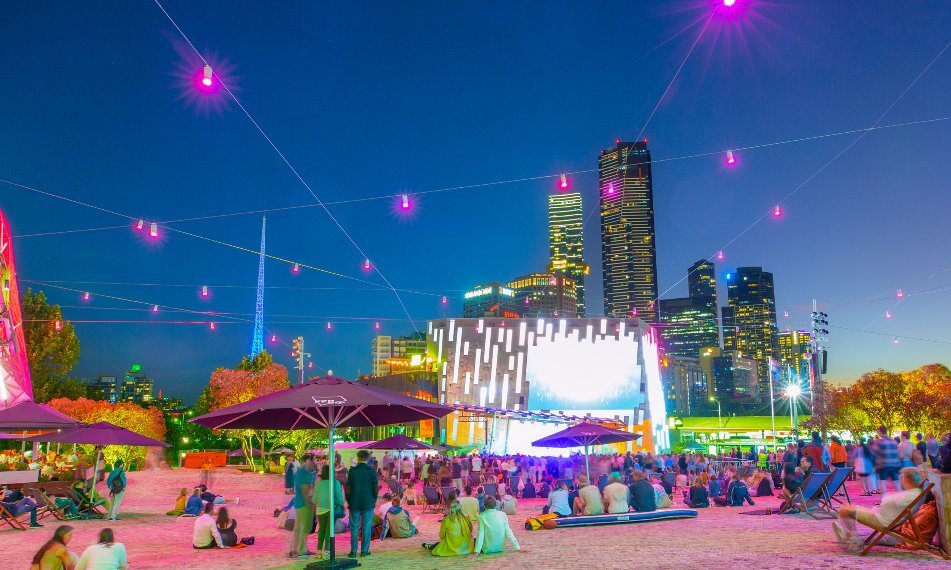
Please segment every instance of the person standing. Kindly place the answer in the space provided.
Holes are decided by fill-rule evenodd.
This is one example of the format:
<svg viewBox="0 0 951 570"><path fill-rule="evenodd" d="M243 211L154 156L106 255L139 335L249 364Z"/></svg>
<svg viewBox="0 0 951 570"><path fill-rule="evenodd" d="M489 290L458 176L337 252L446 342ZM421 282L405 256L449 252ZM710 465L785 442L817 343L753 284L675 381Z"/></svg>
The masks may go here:
<svg viewBox="0 0 951 570"><path fill-rule="evenodd" d="M901 441L898 446L899 458L901 462L901 467L911 467L913 464L912 459L912 455L915 449L914 445L910 439L910 431L902 431L900 435Z"/></svg>
<svg viewBox="0 0 951 570"><path fill-rule="evenodd" d="M116 459L114 466L107 479L106 484L109 490L110 499L111 499L108 513L107 520L112 521L117 521L120 507L127 484L126 474L123 468L123 459Z"/></svg>
<svg viewBox="0 0 951 570"><path fill-rule="evenodd" d="M471 477L478 481L482 481L482 476L483 464L481 456L477 455L473 455L471 461Z"/></svg>
<svg viewBox="0 0 951 570"><path fill-rule="evenodd" d="M899 456L898 447L897 443L889 437L887 429L883 426L878 428L879 437L875 442L873 448L875 456L875 470L879 480L879 492L884 495L887 487L886 482L892 479L896 491L900 489L899 476L899 472L901 464Z"/></svg>
<svg viewBox="0 0 951 570"><path fill-rule="evenodd" d="M303 464L296 471L294 483L295 494L293 503L295 510L295 521L291 545L289 552L289 557L305 557L311 554L307 549L307 537L313 529L314 520L313 485L315 481L315 466L312 456L308 456Z"/></svg>
<svg viewBox="0 0 951 570"><path fill-rule="evenodd" d="M371 532L373 521L373 511L379 491L379 482L376 472L366 464L370 455L367 450L362 449L357 452L357 465L351 468L348 472L346 497L350 511L350 523L351 547L348 557L352 558L356 557L358 538L361 538L361 556L370 556L370 548Z"/></svg>
<svg viewBox="0 0 951 570"><path fill-rule="evenodd" d="M330 508L331 498L331 488L330 470L328 464L321 467L320 478L315 487L314 494L314 500L319 528L317 540L317 547L318 559L323 559L325 551L330 549L330 525L336 523L336 518L343 518L344 504L343 492L339 480L332 479L333 491L333 512Z"/></svg>
<svg viewBox="0 0 951 570"><path fill-rule="evenodd" d="M823 456L824 446L821 438L819 432L813 431L811 441L802 447L802 456L810 458L814 469L818 471L827 471Z"/></svg>
<svg viewBox="0 0 951 570"><path fill-rule="evenodd" d="M930 463L933 469L938 467L938 452L940 445L933 433L928 433L925 442L926 450L925 457Z"/></svg>
<svg viewBox="0 0 951 570"><path fill-rule="evenodd" d="M842 445L841 441L837 436L833 435L829 446L830 457L832 466L838 468L843 468L847 467L849 457L846 447Z"/></svg>

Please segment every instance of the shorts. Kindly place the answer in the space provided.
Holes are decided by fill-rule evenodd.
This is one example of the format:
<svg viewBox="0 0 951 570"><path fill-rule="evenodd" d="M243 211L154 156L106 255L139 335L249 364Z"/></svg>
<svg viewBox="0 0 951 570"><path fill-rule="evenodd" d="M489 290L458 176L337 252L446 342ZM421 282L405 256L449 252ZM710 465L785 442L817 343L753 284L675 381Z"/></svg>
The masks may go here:
<svg viewBox="0 0 951 570"><path fill-rule="evenodd" d="M880 480L883 481L891 480L897 482L899 479L899 467L889 467L879 470L876 472Z"/></svg>
<svg viewBox="0 0 951 570"><path fill-rule="evenodd" d="M865 507L857 506L855 507L856 513L856 521L863 525L880 531L884 526L878 518L874 511Z"/></svg>

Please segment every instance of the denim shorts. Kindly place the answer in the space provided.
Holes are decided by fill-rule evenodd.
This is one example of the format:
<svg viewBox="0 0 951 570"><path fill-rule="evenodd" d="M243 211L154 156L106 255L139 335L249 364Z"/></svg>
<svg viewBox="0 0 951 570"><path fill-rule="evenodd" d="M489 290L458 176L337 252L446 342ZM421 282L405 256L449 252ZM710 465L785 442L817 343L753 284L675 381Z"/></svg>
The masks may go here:
<svg viewBox="0 0 951 570"><path fill-rule="evenodd" d="M900 467L887 467L877 471L880 480L885 481L890 480L895 481L899 481L899 475Z"/></svg>

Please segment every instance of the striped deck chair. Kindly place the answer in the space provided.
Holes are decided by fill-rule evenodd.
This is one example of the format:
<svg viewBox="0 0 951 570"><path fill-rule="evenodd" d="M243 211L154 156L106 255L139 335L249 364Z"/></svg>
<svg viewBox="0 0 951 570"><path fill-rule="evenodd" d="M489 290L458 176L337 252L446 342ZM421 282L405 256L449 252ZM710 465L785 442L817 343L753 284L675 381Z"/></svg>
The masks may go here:
<svg viewBox="0 0 951 570"><path fill-rule="evenodd" d="M47 494L43 488L37 487L32 487L25 490L26 493L32 496L37 505L37 520L39 521L47 517L52 516L57 519L62 521L67 520L67 516L60 508L56 506L55 501Z"/></svg>
<svg viewBox="0 0 951 570"><path fill-rule="evenodd" d="M845 482L849 475L854 469L853 467L845 467L843 468L837 468L833 469L828 481L825 486L825 490L822 502L822 505L825 510L833 510L832 502L835 501L841 504L846 503L836 496L840 489L845 493L846 500L851 503L845 484Z"/></svg>

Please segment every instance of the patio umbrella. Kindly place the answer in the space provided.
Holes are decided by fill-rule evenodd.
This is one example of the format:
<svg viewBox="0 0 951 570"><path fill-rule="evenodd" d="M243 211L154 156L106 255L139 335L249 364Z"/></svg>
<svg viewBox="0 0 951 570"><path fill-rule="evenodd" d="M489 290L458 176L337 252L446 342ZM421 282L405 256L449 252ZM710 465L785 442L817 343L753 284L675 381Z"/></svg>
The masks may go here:
<svg viewBox="0 0 951 570"><path fill-rule="evenodd" d="M328 462L334 462L333 439L334 430L343 427L368 427L440 418L452 411L449 407L397 393L361 382L354 382L335 377L323 377L239 404L217 410L189 420L212 429L271 429L284 430L307 429L327 429L329 437ZM335 561L334 529L331 523L330 534L331 557L329 561L318 561L310 565L316 567L325 566L339 568L355 565L353 560ZM334 511L332 486L335 479L331 476L328 481L331 501L330 512Z"/></svg>
<svg viewBox="0 0 951 570"><path fill-rule="evenodd" d="M398 471L398 480L400 479L401 471L401 455L404 450L409 450L413 451L422 450L436 450L437 448L409 437L402 434L398 434L376 442L372 442L362 446L361 449L390 450L396 450L398 453L397 463Z"/></svg>
<svg viewBox="0 0 951 570"><path fill-rule="evenodd" d="M294 453L294 450L292 450L286 447L280 447L269 452L269 454L274 455L289 454Z"/></svg>
<svg viewBox="0 0 951 570"><path fill-rule="evenodd" d="M101 453L101 448L107 445L121 445L155 447L169 447L169 444L134 432L107 422L99 422L92 424L80 424L74 427L30 437L25 439L32 441L85 444L91 444L96 446L97 452L94 470L93 487L91 493L93 500L95 497L95 482L98 476L98 466Z"/></svg>
<svg viewBox="0 0 951 570"><path fill-rule="evenodd" d="M640 438L640 435L620 430L606 428L599 425L587 422L582 422L531 443L533 447L552 447L556 448L585 447L585 461L586 473L590 481L590 472L588 462L588 448L592 445L600 445L633 441Z"/></svg>
<svg viewBox="0 0 951 570"><path fill-rule="evenodd" d="M45 404L38 404L32 401L25 401L10 407L0 410L0 431L21 431L51 430L69 428L77 425L81 422L68 416Z"/></svg>
<svg viewBox="0 0 951 570"><path fill-rule="evenodd" d="M227 453L227 457L245 457L246 455L243 449L238 449ZM262 453L257 449L252 449L252 456L258 457Z"/></svg>

